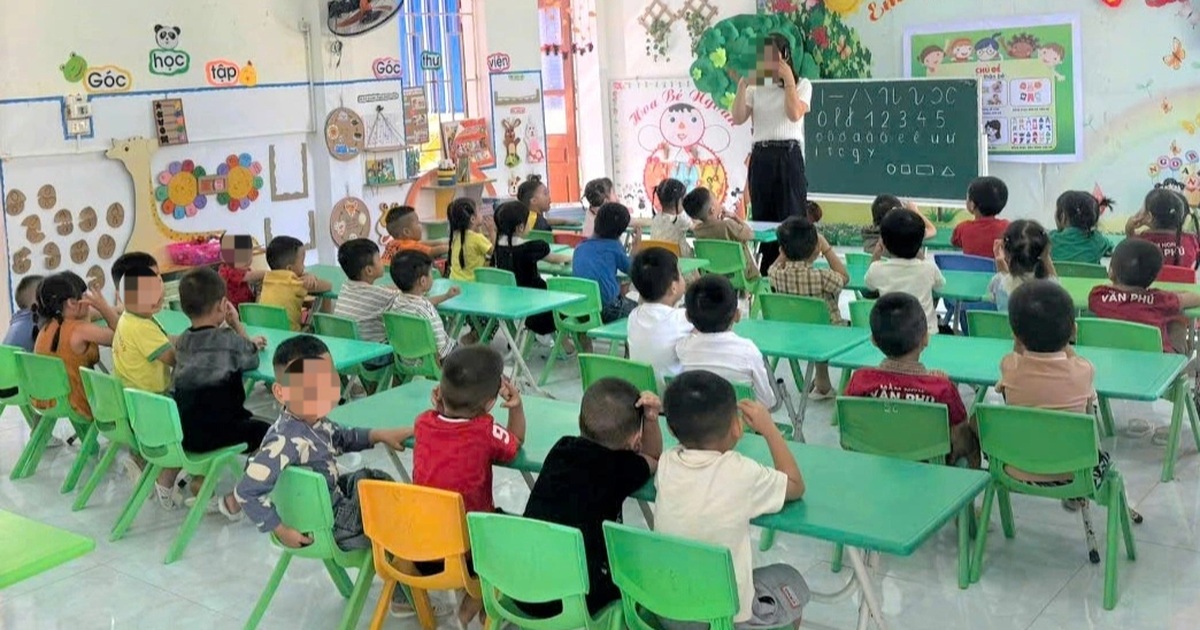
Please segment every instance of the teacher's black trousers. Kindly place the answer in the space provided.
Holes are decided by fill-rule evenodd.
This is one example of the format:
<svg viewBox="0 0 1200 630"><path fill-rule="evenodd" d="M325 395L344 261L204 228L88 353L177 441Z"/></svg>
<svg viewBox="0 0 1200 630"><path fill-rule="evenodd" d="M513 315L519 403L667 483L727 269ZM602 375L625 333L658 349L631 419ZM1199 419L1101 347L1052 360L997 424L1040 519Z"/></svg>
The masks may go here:
<svg viewBox="0 0 1200 630"><path fill-rule="evenodd" d="M764 141L755 143L752 150L748 174L748 181L752 219L758 221L780 222L791 216L804 216L807 197L807 182L803 152L799 141ZM767 277L769 268L778 257L779 248L777 243L762 243L760 247L760 269L763 277Z"/></svg>

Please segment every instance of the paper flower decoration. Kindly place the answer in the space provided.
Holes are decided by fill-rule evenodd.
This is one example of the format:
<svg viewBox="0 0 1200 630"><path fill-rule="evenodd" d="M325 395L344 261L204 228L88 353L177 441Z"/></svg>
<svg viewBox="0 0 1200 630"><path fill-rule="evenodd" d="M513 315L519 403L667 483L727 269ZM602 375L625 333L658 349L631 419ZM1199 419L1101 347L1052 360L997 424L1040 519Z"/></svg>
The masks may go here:
<svg viewBox="0 0 1200 630"><path fill-rule="evenodd" d="M249 154L243 153L239 155L230 155L217 169L217 175L224 176L226 184L223 191L217 194L217 201L233 212L247 208L253 201L257 199L264 182L260 175L262 171L261 164L253 160Z"/></svg>
<svg viewBox="0 0 1200 630"><path fill-rule="evenodd" d="M155 195L161 206L162 213L174 216L177 220L193 216L207 205L207 198L200 193L200 179L207 175L203 167L196 166L192 160L172 161L166 169L158 174Z"/></svg>

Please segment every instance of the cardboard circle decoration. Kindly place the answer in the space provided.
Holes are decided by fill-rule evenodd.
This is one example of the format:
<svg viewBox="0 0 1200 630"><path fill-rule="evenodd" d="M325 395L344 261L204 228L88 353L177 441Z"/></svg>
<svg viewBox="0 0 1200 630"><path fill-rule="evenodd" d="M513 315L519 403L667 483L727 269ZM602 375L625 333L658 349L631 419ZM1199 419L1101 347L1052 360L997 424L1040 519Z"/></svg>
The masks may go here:
<svg viewBox="0 0 1200 630"><path fill-rule="evenodd" d="M80 211L77 224L80 229L85 233L90 232L97 226L98 218L96 211L91 207L89 206L84 208Z"/></svg>
<svg viewBox="0 0 1200 630"><path fill-rule="evenodd" d="M333 241L339 247L347 241L355 239L368 237L371 224L367 205L363 200L353 197L346 197L335 203L330 220L330 233Z"/></svg>
<svg viewBox="0 0 1200 630"><path fill-rule="evenodd" d="M57 195L55 187L49 184L46 184L41 187L38 192L38 198L39 206L44 210L48 210L53 209L57 202Z"/></svg>
<svg viewBox="0 0 1200 630"><path fill-rule="evenodd" d="M5 210L9 216L17 216L25 209L26 197L24 193L17 189L12 189L7 194L5 200Z"/></svg>
<svg viewBox="0 0 1200 630"><path fill-rule="evenodd" d="M326 120L325 127L325 136L327 149L332 157L340 161L349 161L355 159L363 150L365 137L364 122L357 112L347 108L340 107L331 111Z"/></svg>
<svg viewBox="0 0 1200 630"><path fill-rule="evenodd" d="M398 13L403 6L403 0L329 0L328 5L328 15L327 26L330 32L337 36L350 37L365 34L385 24Z"/></svg>

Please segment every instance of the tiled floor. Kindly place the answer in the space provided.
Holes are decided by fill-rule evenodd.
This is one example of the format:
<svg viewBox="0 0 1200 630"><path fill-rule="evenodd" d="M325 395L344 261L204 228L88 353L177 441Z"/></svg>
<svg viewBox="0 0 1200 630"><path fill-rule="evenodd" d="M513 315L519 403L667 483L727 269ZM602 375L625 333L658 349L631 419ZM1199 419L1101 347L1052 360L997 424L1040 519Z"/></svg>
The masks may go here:
<svg viewBox="0 0 1200 630"><path fill-rule="evenodd" d="M947 526L910 558L884 558L882 582L884 607L892 628L914 630L949 628L1012 630L1188 630L1200 627L1200 460L1187 433L1175 482L1158 482L1163 449L1144 439L1119 437L1106 443L1125 476L1132 504L1146 517L1135 529L1139 555L1136 563L1120 558L1120 603L1111 613L1102 609L1103 566L1089 564L1079 517L1063 511L1056 502L1014 498L1018 537L1005 541L997 527L990 538L987 565L981 582L964 591L956 588L955 529ZM14 410L8 410L0 422L0 507L96 538L96 552L0 592L0 629L197 629L242 627L279 554L248 524L228 524L219 516L206 518L182 560L166 567L161 562L183 516L147 504L124 541L109 543L106 536L132 486L116 472L100 486L87 509L75 513L57 489L76 451L66 448L49 451L35 477L13 483L8 472L28 436L27 427ZM292 565L260 627L329 629L336 626L344 606L320 564L297 560ZM799 567L815 589L832 592L847 574L830 573L830 544L780 534L776 546L760 560L785 561ZM812 603L806 611L806 627L851 628L856 620L856 602L844 600L834 605ZM529 493L518 474L500 469L496 475L496 502L504 509L520 512ZM805 432L811 442L836 447L837 438L829 422L831 402L812 404ZM1115 404L1119 428L1136 416L1165 424L1170 409L1164 404ZM560 399L579 400L577 368L563 364L548 389ZM351 468L367 464L389 470L390 464L378 449L346 462ZM252 401L257 412L269 415L272 404L260 388ZM376 586L359 626L366 628L380 587ZM631 503L626 510L627 523L644 523L639 511ZM389 620L387 627L416 629L415 621ZM1103 510L1094 510L1099 535L1103 537ZM530 418L530 431L537 431L537 418Z"/></svg>

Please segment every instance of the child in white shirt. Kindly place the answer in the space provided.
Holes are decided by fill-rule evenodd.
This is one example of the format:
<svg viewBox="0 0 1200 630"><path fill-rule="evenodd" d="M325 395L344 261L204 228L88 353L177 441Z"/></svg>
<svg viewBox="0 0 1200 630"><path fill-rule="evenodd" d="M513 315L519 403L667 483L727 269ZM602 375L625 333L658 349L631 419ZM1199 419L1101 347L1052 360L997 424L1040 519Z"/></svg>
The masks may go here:
<svg viewBox="0 0 1200 630"><path fill-rule="evenodd" d="M872 262L867 271L865 281L868 290L880 294L896 292L908 293L918 300L926 314L929 334L938 334L938 321L933 293L945 286L945 279L938 267L931 261L925 260L922 253L926 225L916 213L895 208L885 216L880 225L880 240L875 249ZM883 259L886 250L889 258Z"/></svg>
<svg viewBox="0 0 1200 630"><path fill-rule="evenodd" d="M731 329L739 317L737 294L727 277L708 274L695 282L686 290L685 303L687 317L697 332L679 342L676 351L684 370L708 370L734 383L752 384L757 400L768 407L773 407L777 401L772 378L768 372L762 354L752 341L739 336Z"/></svg>
<svg viewBox="0 0 1200 630"><path fill-rule="evenodd" d="M677 256L664 248L649 248L643 250L633 258L630 271L631 279L641 298L641 304L628 316L628 344L630 360L651 364L661 385L663 377L673 377L683 370L676 348L679 342L691 335L694 329L684 310L675 306L684 294L685 285L679 270Z"/></svg>
<svg viewBox="0 0 1200 630"><path fill-rule="evenodd" d="M686 237L693 226L693 221L682 209L682 201L687 192L684 184L678 180L669 178L662 181L654 188L661 210L650 222L650 239L673 242L679 246L681 256L690 258L693 254L693 250Z"/></svg>
<svg viewBox="0 0 1200 630"><path fill-rule="evenodd" d="M735 629L797 627L811 594L803 577L793 566L782 564L754 568L749 521L761 515L781 511L787 502L801 499L806 488L798 465L768 411L760 402L736 400L735 390L726 380L708 371L688 371L675 378L665 391L664 408L669 428L680 444L660 456L656 480L656 531L728 548L731 552L740 605L733 619ZM766 440L773 463L772 469L734 450L743 435L742 421ZM664 618L663 627L673 630L681 624Z"/></svg>

